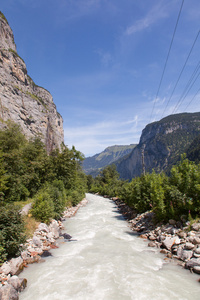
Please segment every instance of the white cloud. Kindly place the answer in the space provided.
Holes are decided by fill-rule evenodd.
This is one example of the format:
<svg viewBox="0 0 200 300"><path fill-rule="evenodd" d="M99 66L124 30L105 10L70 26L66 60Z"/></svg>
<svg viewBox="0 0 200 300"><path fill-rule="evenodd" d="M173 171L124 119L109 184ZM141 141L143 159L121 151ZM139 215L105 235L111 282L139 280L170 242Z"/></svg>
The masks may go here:
<svg viewBox="0 0 200 300"><path fill-rule="evenodd" d="M133 34L144 30L150 26L155 23L159 20L166 17L168 15L166 10L166 6L165 6L163 1L161 1L161 2L151 9L144 18L138 20L133 24L126 29L125 34L127 35L131 35Z"/></svg>
<svg viewBox="0 0 200 300"><path fill-rule="evenodd" d="M130 35L139 31L141 31L147 28L152 22L153 21L148 18L144 18L144 19L139 20L131 26L126 29L126 34L129 35Z"/></svg>
<svg viewBox="0 0 200 300"><path fill-rule="evenodd" d="M161 98L159 97L155 98L152 100L152 103L157 103L161 104L161 105L165 103L166 99L166 97Z"/></svg>
<svg viewBox="0 0 200 300"><path fill-rule="evenodd" d="M68 1L64 0L60 0L59 6L58 7L62 15L62 19L60 19L60 22L75 20L82 17L89 15L95 11L98 10L102 0L70 0Z"/></svg>
<svg viewBox="0 0 200 300"><path fill-rule="evenodd" d="M139 141L140 133L142 133L138 129L138 116L136 116L132 119L119 121L119 120L104 121L85 126L78 127L67 127L64 129L65 135L65 143L71 148L72 145L75 145L76 149L82 152L87 156L89 155L93 155L102 151L107 147L116 144L127 144L136 143Z"/></svg>
<svg viewBox="0 0 200 300"><path fill-rule="evenodd" d="M100 57L101 63L106 67L112 63L113 61L112 55L108 52L106 52L101 49L100 49L96 51L95 51Z"/></svg>

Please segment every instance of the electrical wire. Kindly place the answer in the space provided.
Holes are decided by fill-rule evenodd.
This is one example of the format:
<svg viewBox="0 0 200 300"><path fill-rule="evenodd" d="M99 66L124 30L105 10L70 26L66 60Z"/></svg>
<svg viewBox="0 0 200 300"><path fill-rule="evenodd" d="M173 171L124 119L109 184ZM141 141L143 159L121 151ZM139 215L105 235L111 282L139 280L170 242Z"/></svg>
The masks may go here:
<svg viewBox="0 0 200 300"><path fill-rule="evenodd" d="M187 92L190 87L191 83L192 85L192 80L193 80L197 72L199 71L200 67L200 61L199 61L189 80L188 81L188 82L183 92L178 101L178 102L182 101L180 100L186 97L185 95L189 92ZM162 118L164 113L163 111Z"/></svg>
<svg viewBox="0 0 200 300"><path fill-rule="evenodd" d="M178 82L179 82L183 72L185 68L190 56L195 45L199 35L200 31L199 30L194 41L188 55L184 64L178 78L171 94L169 99L168 100L167 104L163 112L163 116L171 99L178 84ZM174 112L173 110L172 114Z"/></svg>
<svg viewBox="0 0 200 300"><path fill-rule="evenodd" d="M190 85L196 74L200 68L200 61L199 61L195 69L188 82L184 90L184 91L181 96L180 99L183 98L183 97Z"/></svg>
<svg viewBox="0 0 200 300"><path fill-rule="evenodd" d="M191 89L198 78L200 74L200 72L196 77L195 79L188 90L184 97L179 99L179 100L173 111L174 114L178 109L188 94Z"/></svg>
<svg viewBox="0 0 200 300"><path fill-rule="evenodd" d="M165 72L167 64L171 50L175 35L179 21L182 9L184 2L184 0L182 0L182 2L179 12L178 16L174 30L172 38L168 52L167 56L163 70L159 84L155 99L152 110L150 118L150 123L152 118L153 112L155 108L156 98L157 100L158 96L161 86Z"/></svg>
<svg viewBox="0 0 200 300"><path fill-rule="evenodd" d="M191 100L185 108L185 112L187 109L195 98L198 94L200 91L200 87L198 90Z"/></svg>

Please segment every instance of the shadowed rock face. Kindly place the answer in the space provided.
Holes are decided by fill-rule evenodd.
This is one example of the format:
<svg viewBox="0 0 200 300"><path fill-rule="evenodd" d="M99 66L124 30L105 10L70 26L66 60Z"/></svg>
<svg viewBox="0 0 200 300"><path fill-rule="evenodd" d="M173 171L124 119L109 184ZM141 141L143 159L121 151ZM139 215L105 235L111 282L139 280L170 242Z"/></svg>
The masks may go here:
<svg viewBox="0 0 200 300"><path fill-rule="evenodd" d="M0 12L0 128L6 127L6 121L11 120L20 125L26 137L29 138L39 136L46 146L48 153L53 149L59 147L64 141L63 120L61 116L57 111L51 95L48 91L41 87L37 86L29 76L28 76L25 62L19 56L16 51L16 47L12 30L4 16Z"/></svg>

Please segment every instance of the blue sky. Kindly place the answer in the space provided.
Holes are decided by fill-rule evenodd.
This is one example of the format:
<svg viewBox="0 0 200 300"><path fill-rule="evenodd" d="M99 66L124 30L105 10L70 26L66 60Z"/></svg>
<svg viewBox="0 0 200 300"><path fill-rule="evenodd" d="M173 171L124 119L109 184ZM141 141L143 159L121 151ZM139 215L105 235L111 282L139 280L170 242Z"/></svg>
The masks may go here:
<svg viewBox="0 0 200 300"><path fill-rule="evenodd" d="M24 60L27 66L28 73L36 83L50 91L56 105L64 120L65 144L70 147L73 145L86 156L90 156L100 152L108 146L138 143L142 130L148 123L159 120L172 113L200 111L200 93L197 94L200 84L199 69L194 73L200 59L200 35L197 39L186 64L185 63L200 28L200 0L185 0L184 2L163 78L159 90L159 85L182 2L182 0L58 0L1 0L0 9L5 15L10 25L13 30L18 53ZM181 76L178 80L184 65L185 66ZM189 81L193 73L193 80Z"/></svg>

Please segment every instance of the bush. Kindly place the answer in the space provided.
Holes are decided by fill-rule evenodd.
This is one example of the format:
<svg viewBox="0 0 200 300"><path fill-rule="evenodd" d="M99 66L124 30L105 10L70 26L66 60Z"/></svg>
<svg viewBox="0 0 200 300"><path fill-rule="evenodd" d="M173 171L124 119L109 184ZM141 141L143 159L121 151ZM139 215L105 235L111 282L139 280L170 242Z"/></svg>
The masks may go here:
<svg viewBox="0 0 200 300"><path fill-rule="evenodd" d="M172 167L171 174L169 181L171 188L168 188L169 199L172 203L174 207L176 214L184 213L188 214L189 210L196 216L200 213L200 165L196 165L192 162L191 162L183 156L182 156L181 161L177 165Z"/></svg>
<svg viewBox="0 0 200 300"><path fill-rule="evenodd" d="M69 190L67 194L67 195L68 202L69 200L72 206L76 206L84 197L82 193L77 190Z"/></svg>
<svg viewBox="0 0 200 300"><path fill-rule="evenodd" d="M6 253L5 244L5 240L3 236L2 232L0 232L0 265L5 261L6 261L7 254Z"/></svg>
<svg viewBox="0 0 200 300"><path fill-rule="evenodd" d="M61 217L62 213L63 212L66 205L66 192L64 187L64 183L60 180L55 180L51 183L46 182L43 186L34 197L34 202L33 206L32 211L33 216L38 220L47 223L49 223L51 218L58 219Z"/></svg>
<svg viewBox="0 0 200 300"><path fill-rule="evenodd" d="M7 205L6 207L1 207L0 210L0 261L1 263L7 259L14 257L20 253L20 244L24 243L26 238L25 239L24 228L24 223L20 213L19 212L19 207L11 205Z"/></svg>
<svg viewBox="0 0 200 300"><path fill-rule="evenodd" d="M54 204L52 199L48 191L43 188L41 189L40 189L36 195L35 194L33 206L31 212L34 217L38 220L45 223L49 223L51 218L52 219L53 219L55 215L54 208Z"/></svg>
<svg viewBox="0 0 200 300"><path fill-rule="evenodd" d="M66 203L66 192L65 190L63 181L59 180L54 180L52 184L47 186L47 190L53 202L54 206L54 217L55 219L59 219L60 218L62 213L64 210Z"/></svg>
<svg viewBox="0 0 200 300"><path fill-rule="evenodd" d="M130 183L125 183L124 188L122 188L122 193L120 197L123 196L125 201L128 205L136 210L140 213L144 212L152 208L151 189L151 185L150 174L147 174L140 177L138 177L134 178Z"/></svg>
<svg viewBox="0 0 200 300"><path fill-rule="evenodd" d="M150 197L152 204L153 212L155 213L155 217L156 221L159 221L165 219L166 215L165 198L165 193L164 184L165 176L161 174L156 174L153 170L153 172L150 176Z"/></svg>

